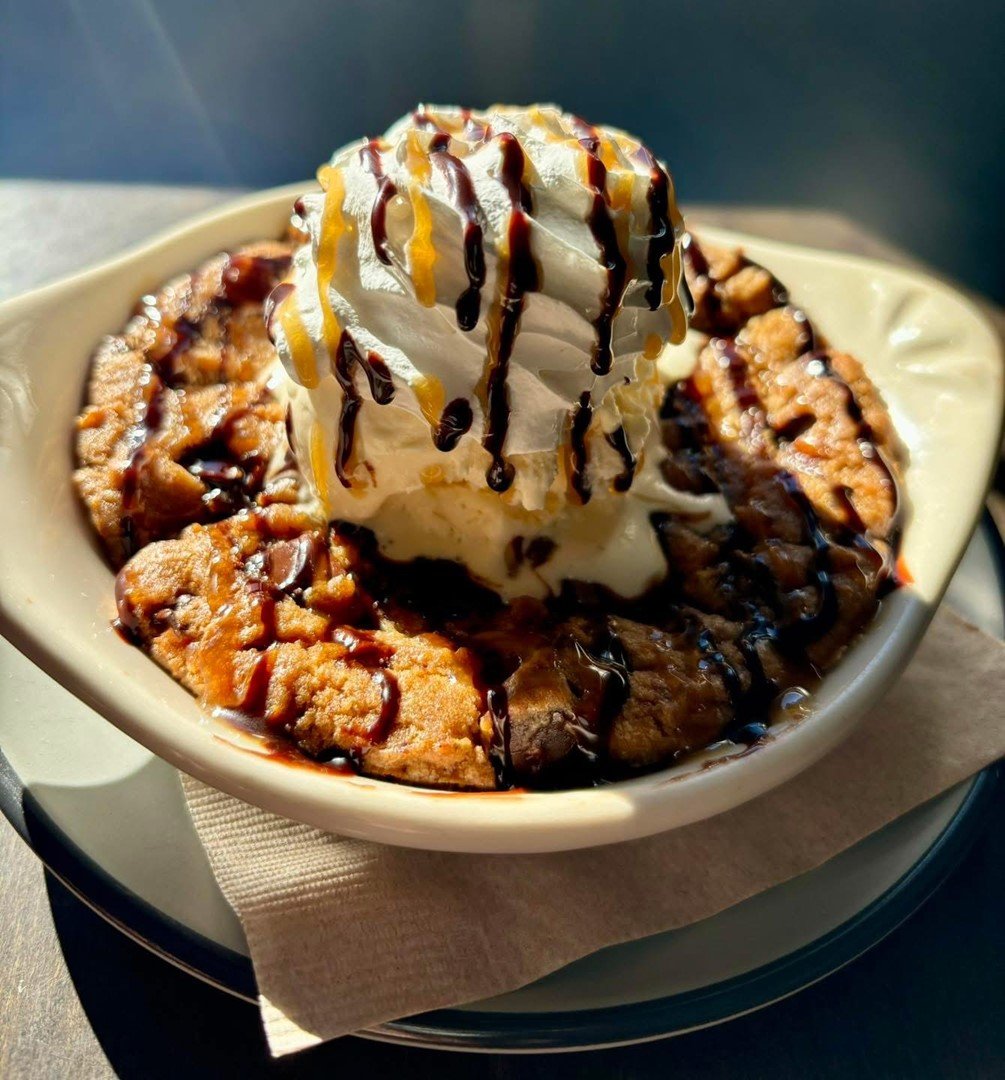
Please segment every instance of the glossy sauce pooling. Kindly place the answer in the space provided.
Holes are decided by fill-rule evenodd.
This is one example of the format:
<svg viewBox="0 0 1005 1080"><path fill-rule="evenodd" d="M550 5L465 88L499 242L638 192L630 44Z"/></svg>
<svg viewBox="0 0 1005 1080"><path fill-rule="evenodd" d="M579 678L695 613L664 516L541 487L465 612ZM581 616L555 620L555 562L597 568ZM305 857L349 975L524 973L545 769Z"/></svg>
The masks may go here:
<svg viewBox="0 0 1005 1080"><path fill-rule="evenodd" d="M482 441L492 460L486 475L488 486L496 492L505 492L513 483L514 467L502 456L509 425L510 407L507 383L510 360L518 332L526 294L538 289L539 278L530 243L530 194L523 181L524 154L517 138L506 131L498 137L501 153L499 179L506 189L511 205L506 238L500 254L499 272L501 279L489 330L489 353L485 383L485 429Z"/></svg>
<svg viewBox="0 0 1005 1080"><path fill-rule="evenodd" d="M574 642L572 650L563 649L561 664L568 681L579 689L574 720L568 726L569 733L574 737L576 753L581 760L579 771L596 783L602 780L609 765L609 743L612 726L628 699L631 688L631 665L621 641L611 626L602 621L594 632L594 639L588 647L579 641Z"/></svg>

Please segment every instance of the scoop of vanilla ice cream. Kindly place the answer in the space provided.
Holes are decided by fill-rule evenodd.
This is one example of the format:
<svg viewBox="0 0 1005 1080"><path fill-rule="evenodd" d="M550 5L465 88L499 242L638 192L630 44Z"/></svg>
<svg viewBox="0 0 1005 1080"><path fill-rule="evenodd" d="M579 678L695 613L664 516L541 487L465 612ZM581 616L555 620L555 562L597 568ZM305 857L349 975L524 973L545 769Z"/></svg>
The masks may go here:
<svg viewBox="0 0 1005 1080"><path fill-rule="evenodd" d="M678 241L682 226L668 174L644 146L622 132L591 126L553 107L495 108L482 112L427 106L398 121L382 138L349 145L318 172L322 191L303 196L296 209L311 240L296 253L290 277L270 298L269 328L286 372L294 448L327 517L367 525L389 558L435 557L456 560L505 596L547 594L569 578L599 582L626 596L639 594L668 570L650 518L656 512L682 512L709 524L727 517L722 499L678 492L663 479L658 410L663 391L658 364L687 331Z"/></svg>

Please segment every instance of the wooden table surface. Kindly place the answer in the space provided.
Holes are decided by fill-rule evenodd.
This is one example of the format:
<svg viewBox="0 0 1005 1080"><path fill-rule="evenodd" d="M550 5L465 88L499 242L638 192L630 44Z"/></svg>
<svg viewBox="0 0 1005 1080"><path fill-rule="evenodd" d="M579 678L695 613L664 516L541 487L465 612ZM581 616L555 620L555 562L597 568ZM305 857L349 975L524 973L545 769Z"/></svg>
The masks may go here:
<svg viewBox="0 0 1005 1080"><path fill-rule="evenodd" d="M409 1075L523 1077L796 1077L996 1077L1005 1074L1005 829L1005 794L999 795L990 826L955 873L921 911L871 952L815 986L771 1008L705 1031L642 1046L572 1055L479 1056L397 1048L350 1037L276 1063L269 1059L255 1009L182 973L126 938L51 878L6 822L0 821L0 1075L3 1080L258 1076ZM213 190L4 181L0 183L0 299L91 263L181 217L215 204L228 194ZM691 219L782 239L909 262L909 257L833 214L772 209L696 207ZM1005 331L1005 315L988 309Z"/></svg>

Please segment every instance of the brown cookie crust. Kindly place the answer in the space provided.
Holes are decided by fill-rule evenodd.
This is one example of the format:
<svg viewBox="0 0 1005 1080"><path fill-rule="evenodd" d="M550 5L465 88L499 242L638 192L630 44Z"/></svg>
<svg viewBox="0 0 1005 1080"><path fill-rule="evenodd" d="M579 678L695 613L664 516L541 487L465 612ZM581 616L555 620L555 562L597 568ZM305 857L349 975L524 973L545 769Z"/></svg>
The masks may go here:
<svg viewBox="0 0 1005 1080"><path fill-rule="evenodd" d="M279 408L265 384L276 358L264 327L263 300L289 261L290 243L264 242L215 259L144 300L123 333L104 340L94 358L86 404L78 423L78 489L115 567L121 628L209 707L237 714L316 761L344 759L365 774L436 787L488 790L503 786L555 787L594 783L658 767L724 738L751 743L765 737L779 691L807 683L832 664L873 615L891 578L900 510L901 449L881 399L856 359L827 346L773 275L741 254L689 241L684 260L698 327L711 335L692 378L669 389L663 411L667 477L684 491L722 491L734 521L704 534L668 514L652 519L668 561L668 579L643 597L625 600L589 583L567 582L558 597L505 604L452 563L390 564L365 529L318 522L307 508Z"/></svg>

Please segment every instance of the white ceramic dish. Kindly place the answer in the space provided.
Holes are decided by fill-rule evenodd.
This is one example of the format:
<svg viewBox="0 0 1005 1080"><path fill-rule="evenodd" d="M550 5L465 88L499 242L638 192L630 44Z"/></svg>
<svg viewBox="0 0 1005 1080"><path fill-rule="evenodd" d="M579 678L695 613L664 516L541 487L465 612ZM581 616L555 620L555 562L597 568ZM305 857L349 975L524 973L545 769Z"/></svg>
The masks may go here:
<svg viewBox="0 0 1005 1080"><path fill-rule="evenodd" d="M757 1008L812 983L876 943L923 900L961 856L974 834L1000 805L992 769L931 800L817 868L690 926L601 950L520 989L495 998L386 1023L361 1034L411 1045L513 1052L598 1047L676 1034ZM0 810L59 878L122 931L184 969L253 1003L258 999L244 932L216 883L189 816L176 771L101 718L0 639ZM946 602L987 632L1001 637L1005 628L1005 551L988 520L975 536L948 590Z"/></svg>
<svg viewBox="0 0 1005 1080"><path fill-rule="evenodd" d="M458 794L437 792L294 767L260 755L231 728L208 717L185 691L140 652L122 643L109 626L113 611L111 573L94 544L70 483L70 436L90 353L100 336L121 326L139 295L218 250L255 238L280 233L299 185L246 198L182 226L110 262L0 306L0 502L9 516L0 555L0 628L13 643L86 703L176 767L266 809L340 833L414 847L471 852L540 852L612 843L664 831L727 810L787 780L834 747L902 669L928 623L973 530L996 454L1002 410L1002 360L996 335L968 301L930 277L858 258L817 252L706 229L708 239L739 244L781 278L828 338L861 357L886 398L911 458L908 481L911 509L902 552L916 584L893 594L870 629L818 688L810 716L752 753L704 770L698 761L608 787L558 793Z"/></svg>

